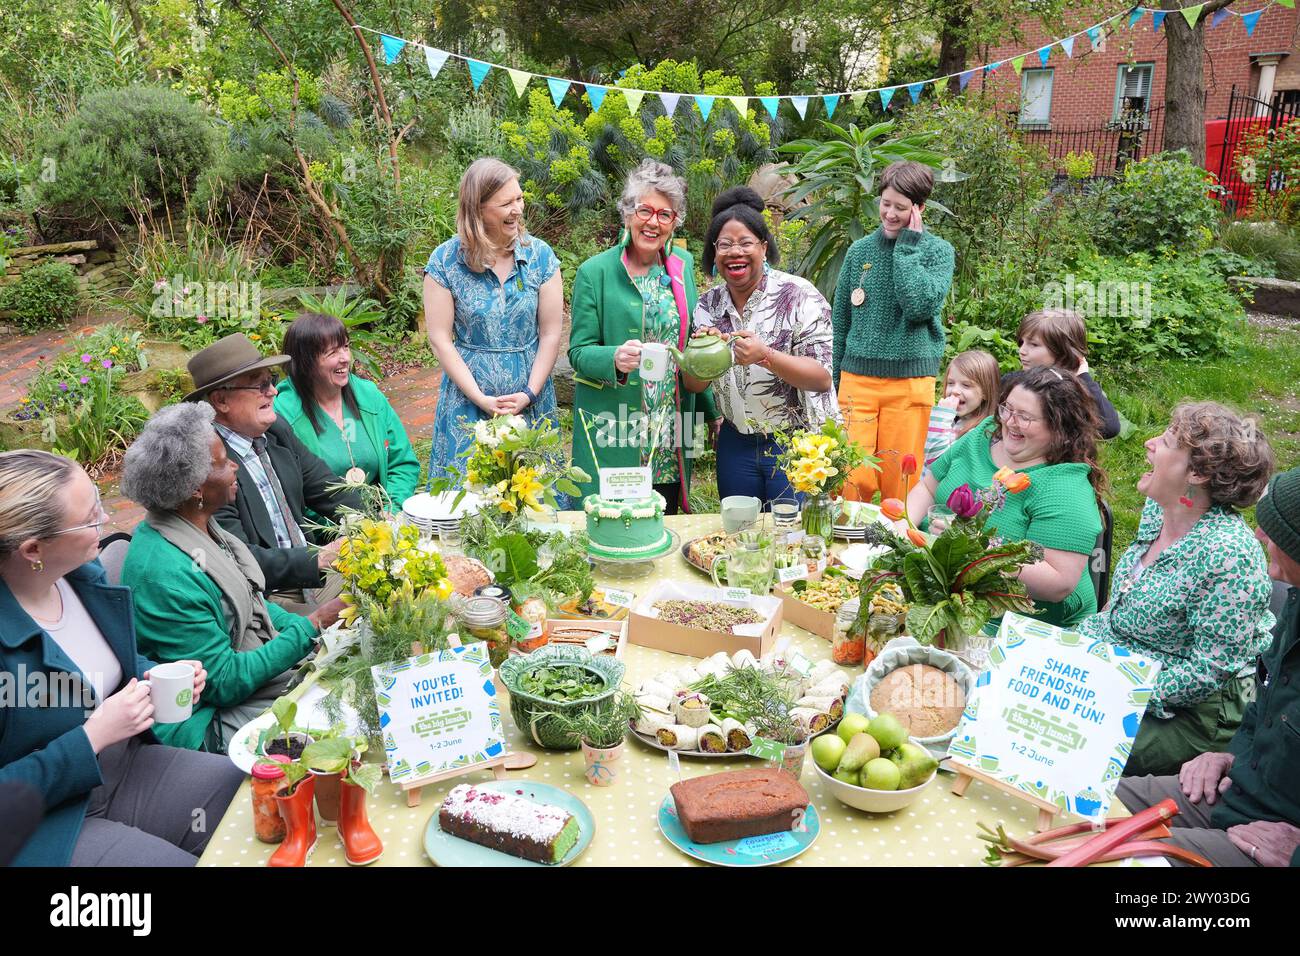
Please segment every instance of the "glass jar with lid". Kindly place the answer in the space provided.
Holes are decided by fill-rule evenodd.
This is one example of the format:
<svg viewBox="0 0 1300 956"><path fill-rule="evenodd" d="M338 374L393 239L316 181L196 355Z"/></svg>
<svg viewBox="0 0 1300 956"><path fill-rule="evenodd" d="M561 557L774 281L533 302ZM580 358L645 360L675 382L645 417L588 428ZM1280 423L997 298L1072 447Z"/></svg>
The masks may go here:
<svg viewBox="0 0 1300 956"><path fill-rule="evenodd" d="M287 827L275 798L276 793L284 786L286 780L283 768L259 761L252 768L251 790L255 837L262 842L272 844L280 843L286 838ZM290 758L286 755L276 754L265 758L276 763L288 763Z"/></svg>
<svg viewBox="0 0 1300 956"><path fill-rule="evenodd" d="M803 539L801 545L802 556L805 561L814 564L818 572L825 570L827 555L826 540L820 535L806 535Z"/></svg>
<svg viewBox="0 0 1300 956"><path fill-rule="evenodd" d="M477 596L460 602L456 614L474 639L488 643L489 658L493 667L499 667L509 654L509 637L506 623L510 613L509 604L495 597Z"/></svg>
<svg viewBox="0 0 1300 956"><path fill-rule="evenodd" d="M857 624L860 607L860 597L854 597L844 602L837 611L832 646L832 660L838 664L851 666L863 663L865 653L866 631Z"/></svg>

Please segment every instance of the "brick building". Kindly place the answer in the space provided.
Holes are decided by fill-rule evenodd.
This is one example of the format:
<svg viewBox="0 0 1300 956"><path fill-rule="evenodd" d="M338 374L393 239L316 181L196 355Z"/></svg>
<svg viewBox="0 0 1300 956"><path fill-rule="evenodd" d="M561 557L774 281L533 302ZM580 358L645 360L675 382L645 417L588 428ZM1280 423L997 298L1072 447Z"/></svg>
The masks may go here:
<svg viewBox="0 0 1300 956"><path fill-rule="evenodd" d="M1049 62L1043 67L1035 50L1060 38L1066 31L1087 29L1091 22L1068 21L1064 30L1047 32L1034 20L1022 24L1025 40L997 45L979 58L981 63L1004 61L995 72L973 76L969 88L986 90L1025 129L1047 133L1088 127L1099 128L1117 120L1125 106L1152 114L1153 133L1158 133L1158 118L1164 103L1166 72L1165 25L1155 32L1150 10L1130 29L1127 13L1103 30L1103 39L1095 47L1086 34L1076 38L1071 59L1058 44L1052 47ZM1276 92L1283 91L1283 99L1300 100L1300 11L1275 5L1267 6L1249 36L1240 16L1228 15L1212 28L1204 14L1206 122L1225 118L1231 89L1269 99ZM1018 77L1009 59L1027 51L1022 72ZM1258 3L1238 3L1229 8L1247 13L1260 8ZM1168 17L1183 16L1175 10Z"/></svg>

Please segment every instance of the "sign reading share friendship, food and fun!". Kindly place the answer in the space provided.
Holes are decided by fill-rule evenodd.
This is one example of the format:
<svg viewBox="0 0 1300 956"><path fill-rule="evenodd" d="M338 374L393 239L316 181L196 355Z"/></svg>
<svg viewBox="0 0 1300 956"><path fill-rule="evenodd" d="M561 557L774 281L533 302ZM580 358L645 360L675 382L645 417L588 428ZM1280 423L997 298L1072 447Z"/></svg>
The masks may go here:
<svg viewBox="0 0 1300 956"><path fill-rule="evenodd" d="M1111 644L1088 640L1081 635L1009 612L1004 616L998 638L990 652L991 668L980 674L948 751L953 760L1038 798L1085 817L1104 816L1109 809L1161 665Z"/></svg>
<svg viewBox="0 0 1300 956"><path fill-rule="evenodd" d="M487 647L485 643L475 643L417 656L395 664L372 667L384 744L391 780L397 784L485 762L505 754L505 737Z"/></svg>

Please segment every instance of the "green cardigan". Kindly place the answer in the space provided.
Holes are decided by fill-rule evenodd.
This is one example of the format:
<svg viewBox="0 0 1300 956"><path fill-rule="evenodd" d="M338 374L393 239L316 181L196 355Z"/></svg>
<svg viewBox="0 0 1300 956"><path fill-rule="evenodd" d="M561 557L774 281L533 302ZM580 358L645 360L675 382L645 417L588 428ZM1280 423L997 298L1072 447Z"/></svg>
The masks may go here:
<svg viewBox="0 0 1300 956"><path fill-rule="evenodd" d="M371 382L352 374L350 381L361 416L361 424L370 442L379 454L378 484L385 489L397 510L407 498L414 494L419 477L420 466L401 420L379 388ZM316 456L322 455L319 438L304 408L302 396L298 395L291 379L286 379L283 384L277 383L278 394L274 402L275 409L290 425L301 442Z"/></svg>
<svg viewBox="0 0 1300 956"><path fill-rule="evenodd" d="M880 378L905 378L937 376L946 345L942 309L952 283L955 257L952 245L932 233L904 229L894 241L886 237L882 227L852 244L846 255L833 300L833 379L838 389L841 371ZM862 304L854 304L853 295L858 288L863 291Z"/></svg>
<svg viewBox="0 0 1300 956"><path fill-rule="evenodd" d="M642 386L637 370L625 375L615 372L614 357L615 350L630 338L644 339L644 303L621 260L628 239L626 231L620 244L585 261L577 271L572 291L569 360L575 372L573 461L593 478L582 489L584 496L599 490L598 473L590 446L596 445L600 467L633 467L641 465L641 448L618 439L627 433L629 416L642 410ZM687 390L677 374L678 409L683 421L693 425L697 420L710 422L719 417L710 390L696 394ZM689 337L697 298L693 260L686 250L666 244L665 253L675 258L680 265L688 310L679 335L679 349ZM683 448L678 450L682 482L682 506L686 512L693 458L704 450L694 445L695 428L683 429ZM619 424L601 429L600 415ZM610 436L602 442L602 430Z"/></svg>
<svg viewBox="0 0 1300 956"><path fill-rule="evenodd" d="M188 749L202 749L207 729L219 710L239 705L263 685L301 660L309 651L318 630L311 621L268 601L271 621L279 633L255 651L235 652L217 585L189 555L171 543L145 521L136 527L122 568L121 583L133 590L136 633L141 652L160 662L200 660L208 673L206 690L188 722L154 726L155 733L165 744Z"/></svg>

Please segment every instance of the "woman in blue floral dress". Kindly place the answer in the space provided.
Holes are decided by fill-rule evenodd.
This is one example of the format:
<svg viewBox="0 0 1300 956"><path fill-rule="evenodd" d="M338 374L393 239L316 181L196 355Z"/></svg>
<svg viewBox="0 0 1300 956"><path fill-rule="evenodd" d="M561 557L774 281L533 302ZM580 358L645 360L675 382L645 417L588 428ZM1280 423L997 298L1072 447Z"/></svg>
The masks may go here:
<svg viewBox="0 0 1300 956"><path fill-rule="evenodd" d="M430 476L444 474L449 466L464 474L464 459L460 457L472 442L472 424L499 414L521 414L532 424L545 417L558 426L555 393L551 378L562 335L563 291L557 256L545 242L526 233L523 220L523 196L517 171L497 159L481 158L470 165L460 181L456 236L436 248L425 267L424 306L430 342L443 371L433 429Z"/></svg>

